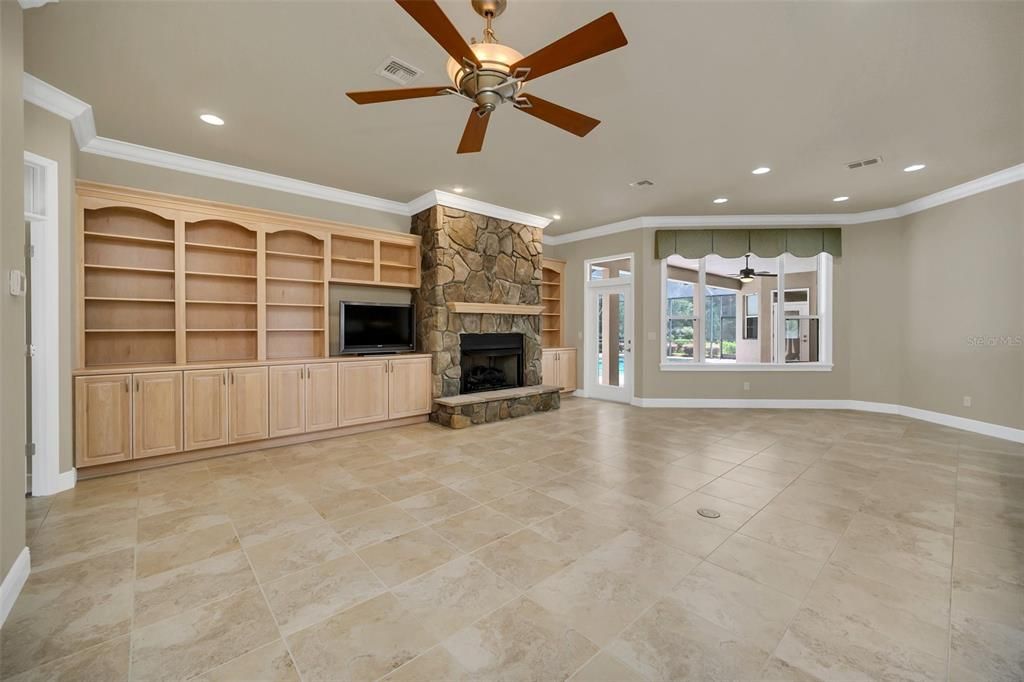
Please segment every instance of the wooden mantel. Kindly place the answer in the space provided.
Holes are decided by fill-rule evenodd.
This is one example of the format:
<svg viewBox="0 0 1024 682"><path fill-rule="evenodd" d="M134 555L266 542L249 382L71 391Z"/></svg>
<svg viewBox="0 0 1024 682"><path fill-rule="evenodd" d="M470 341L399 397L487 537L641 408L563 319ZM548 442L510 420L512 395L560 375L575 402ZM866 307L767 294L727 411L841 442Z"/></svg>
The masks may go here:
<svg viewBox="0 0 1024 682"><path fill-rule="evenodd" d="M528 305L506 304L483 303L463 302L448 302L447 306L450 312L472 314L497 314L520 315L539 315L544 309L544 305Z"/></svg>

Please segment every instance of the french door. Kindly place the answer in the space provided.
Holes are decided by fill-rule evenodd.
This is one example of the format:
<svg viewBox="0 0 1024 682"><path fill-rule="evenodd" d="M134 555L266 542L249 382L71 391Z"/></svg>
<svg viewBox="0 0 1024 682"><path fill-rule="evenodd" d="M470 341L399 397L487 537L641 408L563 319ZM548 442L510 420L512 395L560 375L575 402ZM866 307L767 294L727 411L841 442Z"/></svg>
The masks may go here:
<svg viewBox="0 0 1024 682"><path fill-rule="evenodd" d="M586 353L584 390L588 397L626 402L630 402L633 395L634 372L633 353L633 302L631 285L593 284L587 288L587 317L585 347Z"/></svg>

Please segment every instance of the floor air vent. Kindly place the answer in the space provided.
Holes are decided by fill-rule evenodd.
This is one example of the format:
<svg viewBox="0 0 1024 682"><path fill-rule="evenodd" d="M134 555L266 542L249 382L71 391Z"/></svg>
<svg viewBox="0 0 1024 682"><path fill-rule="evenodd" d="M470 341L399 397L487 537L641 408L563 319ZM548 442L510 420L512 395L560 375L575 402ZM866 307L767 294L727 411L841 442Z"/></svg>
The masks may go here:
<svg viewBox="0 0 1024 682"><path fill-rule="evenodd" d="M423 71L405 62L394 57L389 57L378 68L375 73L401 85L407 85L416 79Z"/></svg>

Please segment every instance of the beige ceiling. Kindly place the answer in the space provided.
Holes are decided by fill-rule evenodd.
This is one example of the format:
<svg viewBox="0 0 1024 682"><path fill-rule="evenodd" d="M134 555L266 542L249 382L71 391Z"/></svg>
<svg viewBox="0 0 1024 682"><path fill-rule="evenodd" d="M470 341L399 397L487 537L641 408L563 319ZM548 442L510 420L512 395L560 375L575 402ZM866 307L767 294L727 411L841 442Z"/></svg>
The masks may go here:
<svg viewBox="0 0 1024 682"><path fill-rule="evenodd" d="M469 104L453 97L356 107L344 91L393 87L372 71L390 55L426 70L414 85L444 84L445 54L397 5L386 0L334 2L220 2L63 0L25 13L26 71L92 104L100 135L406 202L430 189L464 185L468 196L538 214L563 214L548 230L555 234L641 215L854 212L892 206L1024 161L1024 2L863 2L568 2L514 0L496 24L499 39L527 53L613 9L631 43L625 48L535 81L529 91L604 121L590 136L581 140L505 106L492 120L482 154L455 155ZM465 0L441 2L464 35L480 37L480 21ZM880 155L886 160L879 166L850 172L844 162ZM218 112L228 124L216 129L196 120L202 111ZM916 161L928 164L926 171L906 175L901 168ZM655 181L654 188L634 189L628 183L645 177ZM749 174L759 164L774 168L764 177ZM841 194L853 197L840 207L830 199ZM717 207L710 200L724 194L731 202Z"/></svg>

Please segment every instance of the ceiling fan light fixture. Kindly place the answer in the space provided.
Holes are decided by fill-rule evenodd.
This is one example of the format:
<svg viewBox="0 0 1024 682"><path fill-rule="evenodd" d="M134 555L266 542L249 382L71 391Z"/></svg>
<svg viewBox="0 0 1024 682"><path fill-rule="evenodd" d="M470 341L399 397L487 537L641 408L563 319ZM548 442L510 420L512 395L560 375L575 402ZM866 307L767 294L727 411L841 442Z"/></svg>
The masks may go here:
<svg viewBox="0 0 1024 682"><path fill-rule="evenodd" d="M744 273L739 277L739 281L743 283L750 283L754 281L754 277L750 274Z"/></svg>

